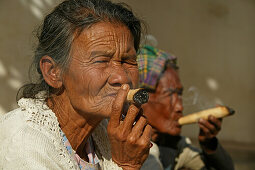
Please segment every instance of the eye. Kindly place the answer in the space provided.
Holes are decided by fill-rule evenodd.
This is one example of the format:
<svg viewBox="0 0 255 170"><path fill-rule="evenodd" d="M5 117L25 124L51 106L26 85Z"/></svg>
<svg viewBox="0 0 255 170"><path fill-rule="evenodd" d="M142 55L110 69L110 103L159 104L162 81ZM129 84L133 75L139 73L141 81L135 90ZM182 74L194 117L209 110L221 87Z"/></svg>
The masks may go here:
<svg viewBox="0 0 255 170"><path fill-rule="evenodd" d="M183 93L183 89L176 89L176 92L180 97Z"/></svg>
<svg viewBox="0 0 255 170"><path fill-rule="evenodd" d="M109 61L106 60L98 60L93 63L105 63Z"/></svg>
<svg viewBox="0 0 255 170"><path fill-rule="evenodd" d="M93 63L100 63L98 64L103 63L107 63L111 60L110 59L109 57L95 57L97 58L93 59Z"/></svg>
<svg viewBox="0 0 255 170"><path fill-rule="evenodd" d="M135 62L126 61L122 61L121 64L127 64L135 66L139 65Z"/></svg>
<svg viewBox="0 0 255 170"><path fill-rule="evenodd" d="M168 89L166 89L162 91L162 95L165 96L169 96L173 93Z"/></svg>
<svg viewBox="0 0 255 170"><path fill-rule="evenodd" d="M138 65L136 59L136 58L131 57L129 58L123 59L121 62L121 64L127 64L137 66Z"/></svg>

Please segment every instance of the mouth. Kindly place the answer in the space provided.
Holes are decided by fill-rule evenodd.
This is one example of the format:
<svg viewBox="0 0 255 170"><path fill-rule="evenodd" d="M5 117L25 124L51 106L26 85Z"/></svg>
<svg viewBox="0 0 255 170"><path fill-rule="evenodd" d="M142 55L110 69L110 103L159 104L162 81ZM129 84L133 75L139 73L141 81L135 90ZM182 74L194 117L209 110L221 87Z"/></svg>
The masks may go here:
<svg viewBox="0 0 255 170"><path fill-rule="evenodd" d="M181 114L179 114L177 120L178 120L182 117L184 116Z"/></svg>
<svg viewBox="0 0 255 170"><path fill-rule="evenodd" d="M183 118L183 114L181 113L176 113L177 115L177 120L176 118L177 125L179 128L182 127L179 123L178 121L182 116Z"/></svg>

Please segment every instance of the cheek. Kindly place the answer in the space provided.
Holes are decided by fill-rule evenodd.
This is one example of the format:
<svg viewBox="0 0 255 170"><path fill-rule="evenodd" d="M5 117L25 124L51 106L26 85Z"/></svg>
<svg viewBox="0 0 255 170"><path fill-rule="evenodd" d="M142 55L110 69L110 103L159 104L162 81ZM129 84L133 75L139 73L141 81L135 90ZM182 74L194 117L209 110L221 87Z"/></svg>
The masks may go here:
<svg viewBox="0 0 255 170"><path fill-rule="evenodd" d="M72 93L76 91L76 93L79 93L75 95L79 96L80 95L85 96L89 95L92 96L97 94L105 83L105 82L107 79L107 72L106 72L102 69L90 69L89 67L86 69L77 67L74 69L69 69L72 70L68 74L65 79L65 85L68 91L71 91Z"/></svg>
<svg viewBox="0 0 255 170"><path fill-rule="evenodd" d="M86 88L89 89L89 94L94 96L98 94L100 91L105 85L109 76L107 69L89 69L91 70L84 71L83 78L83 79L86 83Z"/></svg>
<svg viewBox="0 0 255 170"><path fill-rule="evenodd" d="M171 113L168 106L163 106L165 107L161 108L161 112L165 119L169 119L167 120L171 119Z"/></svg>
<svg viewBox="0 0 255 170"><path fill-rule="evenodd" d="M82 91L80 90L84 88L84 82L82 72L84 70L82 70L78 68L74 69L71 67L66 74L65 74L63 83L65 87L66 90L71 94L75 93L77 91Z"/></svg>
<svg viewBox="0 0 255 170"><path fill-rule="evenodd" d="M159 108L159 109L164 117L169 120L174 121L179 117L177 116L179 115L175 114L174 110L174 106L172 105L170 100L164 100L167 102L163 104L161 108Z"/></svg>
<svg viewBox="0 0 255 170"><path fill-rule="evenodd" d="M169 118L171 117L172 105L171 105L169 97L167 97L161 100L162 102L161 107L159 108L164 116L164 117Z"/></svg>
<svg viewBox="0 0 255 170"><path fill-rule="evenodd" d="M153 103L153 105L152 103L149 107L153 114L153 117L157 119L158 118L160 117L160 119L169 119L169 113L168 109L166 105L158 104Z"/></svg>

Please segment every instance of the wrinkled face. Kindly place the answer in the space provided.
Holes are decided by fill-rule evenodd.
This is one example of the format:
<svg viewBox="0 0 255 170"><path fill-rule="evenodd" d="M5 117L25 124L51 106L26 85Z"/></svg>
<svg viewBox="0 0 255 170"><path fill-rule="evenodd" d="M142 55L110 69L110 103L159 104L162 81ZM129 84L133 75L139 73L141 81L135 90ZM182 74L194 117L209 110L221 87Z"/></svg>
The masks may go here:
<svg viewBox="0 0 255 170"><path fill-rule="evenodd" d="M74 110L87 119L92 118L92 119L99 118L107 118L111 112L112 105L118 90L122 84L129 84L131 88L137 87L138 77L138 70L136 60L136 52L134 45L133 37L128 28L120 24L113 24L105 22L101 22L96 24L85 30L75 39L72 45L70 66L64 74L63 81L66 93Z"/></svg>
<svg viewBox="0 0 255 170"><path fill-rule="evenodd" d="M163 133L167 133L174 136L179 135L181 132L181 127L178 123L178 119L182 116L183 107L182 105L182 101L181 97L183 89L179 79L178 74L173 68L167 68L163 75L162 76L156 89L155 93L150 93L149 103L145 104L143 108L146 115L150 124L159 132Z"/></svg>

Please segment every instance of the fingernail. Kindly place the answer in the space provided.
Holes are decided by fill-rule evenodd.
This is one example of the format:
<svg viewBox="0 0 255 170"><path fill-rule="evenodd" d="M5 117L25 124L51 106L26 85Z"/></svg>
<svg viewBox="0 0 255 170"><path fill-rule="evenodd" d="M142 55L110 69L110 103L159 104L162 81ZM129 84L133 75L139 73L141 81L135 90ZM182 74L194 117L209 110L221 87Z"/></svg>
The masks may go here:
<svg viewBox="0 0 255 170"><path fill-rule="evenodd" d="M122 87L123 90L127 90L128 86L127 84L123 84Z"/></svg>

